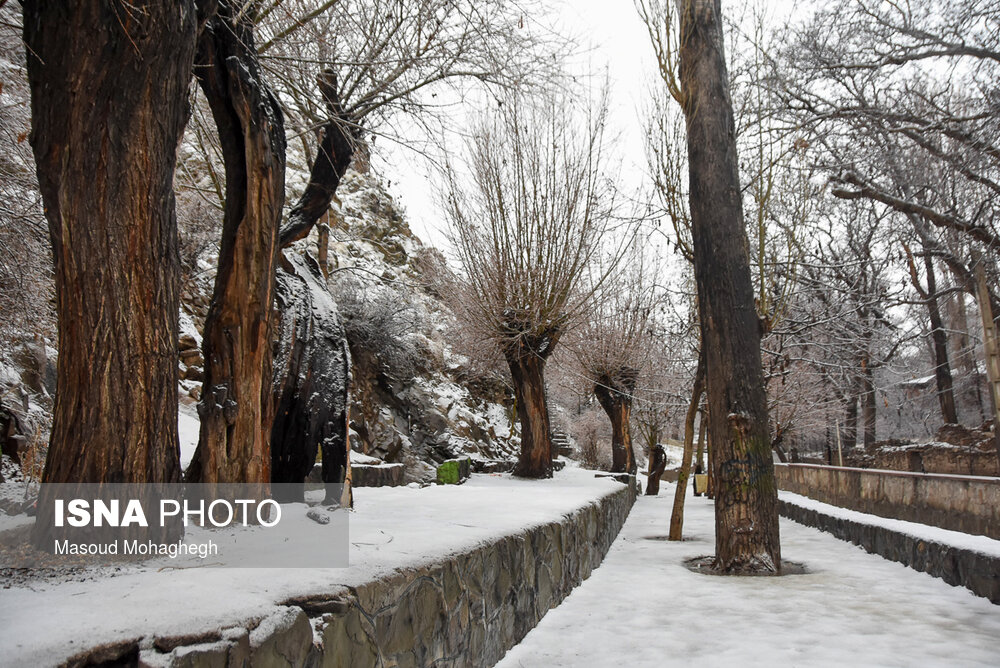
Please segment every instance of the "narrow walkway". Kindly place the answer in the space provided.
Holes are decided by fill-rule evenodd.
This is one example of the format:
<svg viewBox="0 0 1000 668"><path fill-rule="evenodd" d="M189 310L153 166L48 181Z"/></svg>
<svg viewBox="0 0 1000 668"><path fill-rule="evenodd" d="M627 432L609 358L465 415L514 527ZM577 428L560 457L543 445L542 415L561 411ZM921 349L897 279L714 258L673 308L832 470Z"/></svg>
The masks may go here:
<svg viewBox="0 0 1000 668"><path fill-rule="evenodd" d="M681 564L687 558L714 553L714 518L711 500L688 497L684 542L665 542L674 486L664 484L659 497L640 497L621 533L601 566L497 665L503 668L554 666L590 667L705 666L998 666L996 640L1000 635L1000 607L940 580L870 554L829 534L781 519L782 557L805 565L809 573L775 578L730 578L693 574Z"/></svg>

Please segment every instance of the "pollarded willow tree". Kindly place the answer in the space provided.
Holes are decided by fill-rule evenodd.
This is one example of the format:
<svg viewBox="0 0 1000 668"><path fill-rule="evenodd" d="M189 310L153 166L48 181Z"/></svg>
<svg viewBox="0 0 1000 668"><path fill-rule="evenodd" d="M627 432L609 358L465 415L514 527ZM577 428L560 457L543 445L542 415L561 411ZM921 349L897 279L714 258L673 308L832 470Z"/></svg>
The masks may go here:
<svg viewBox="0 0 1000 668"><path fill-rule="evenodd" d="M586 377L593 382L593 390L598 402L607 415L612 426L612 472L636 473L637 468L631 433L632 406L639 383L646 371L651 349L651 328L658 297L653 283L658 273L651 258L644 257L646 248L637 242L632 245L625 264L628 268L614 274L594 301L594 305L575 333L572 347L577 361Z"/></svg>
<svg viewBox="0 0 1000 668"><path fill-rule="evenodd" d="M776 486L771 456L767 401L760 349L762 326L755 307L739 173L735 126L724 47L720 0L682 0L677 7L663 0L638 0L639 11L647 27L665 85L685 115L692 246L707 386L709 433L716 493L716 550L714 568L723 573L778 573L781 569Z"/></svg>
<svg viewBox="0 0 1000 668"><path fill-rule="evenodd" d="M500 348L511 373L521 434L521 451L514 473L522 477L543 478L552 476L552 449L544 376L545 365L558 343L586 310L594 292L615 267L615 261L607 262L596 278L589 280L603 250L603 240L613 222L610 215L615 199L606 176L604 136L606 105L603 101L597 109L582 109L570 99L554 96L535 101L515 93L502 100L502 105L475 125L467 149L467 179L452 166L448 168L444 204L452 242L467 278L465 305L470 324Z"/></svg>

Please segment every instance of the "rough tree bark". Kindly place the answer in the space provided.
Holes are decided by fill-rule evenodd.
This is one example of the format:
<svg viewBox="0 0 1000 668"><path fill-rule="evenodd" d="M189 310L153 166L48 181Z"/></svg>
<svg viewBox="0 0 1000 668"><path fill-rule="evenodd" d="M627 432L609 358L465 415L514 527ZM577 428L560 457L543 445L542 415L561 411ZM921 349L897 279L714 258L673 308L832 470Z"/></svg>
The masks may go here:
<svg viewBox="0 0 1000 668"><path fill-rule="evenodd" d="M278 232L284 198L285 144L282 114L278 103L263 82L257 62L252 25L239 15L230 2L220 2L218 14L209 22L199 41L196 75L211 108L218 131L226 169L226 198L217 277L204 331L205 381L199 412L201 423L200 442L186 476L189 481L208 483L244 483L269 484L271 475L270 430L273 419L272 380L273 306L278 249Z"/></svg>
<svg viewBox="0 0 1000 668"><path fill-rule="evenodd" d="M654 496L658 495L661 479L667 463L666 454L662 445L657 444L650 448L649 471L647 482L646 495Z"/></svg>
<svg viewBox="0 0 1000 668"><path fill-rule="evenodd" d="M634 369L623 368L618 371L613 379L610 374L602 374L598 379L594 389L598 401L610 420L612 427L612 461L611 472L635 474L637 469L632 443L630 426L631 418L632 399L638 375Z"/></svg>
<svg viewBox="0 0 1000 668"><path fill-rule="evenodd" d="M26 0L23 5L27 66L32 105L31 142L53 250L59 357L52 431L43 482L173 482L180 476L177 424L177 347L180 274L173 179L177 145L188 117L187 95L200 20L195 2L71 3Z"/></svg>
<svg viewBox="0 0 1000 668"><path fill-rule="evenodd" d="M684 504L688 480L690 476L694 451L694 434L695 422L705 385L705 361L704 354L699 354L699 361L694 381L691 398L685 419L684 444L681 467L676 485L669 530L668 540L677 541L682 539Z"/></svg>
<svg viewBox="0 0 1000 668"><path fill-rule="evenodd" d="M513 472L515 476L530 478L551 478L553 474L550 423L545 393L544 376L545 363L558 338L558 334L549 335L544 334L536 337L519 336L503 351L514 383L515 400L521 431L521 450Z"/></svg>
<svg viewBox="0 0 1000 668"><path fill-rule="evenodd" d="M761 327L754 305L740 188L734 122L723 43L720 0L682 0L680 7L679 68L687 133L692 235L703 349L706 357L710 436L716 498L716 541L715 570L726 573L781 572L776 486L771 456L767 408L760 352Z"/></svg>
<svg viewBox="0 0 1000 668"><path fill-rule="evenodd" d="M325 502L351 507L351 491L347 481L349 473L349 409L348 380L350 376L351 360L343 330L337 318L335 306L316 260L308 256L287 256L278 277L278 303L280 314L278 345L274 369L275 418L271 433L272 482L298 484L297 493L278 499L282 501L302 501L301 484L314 465L318 448L322 453L322 479L327 486Z"/></svg>
<svg viewBox="0 0 1000 668"><path fill-rule="evenodd" d="M301 259L290 255L282 261L278 275L278 303L280 314L280 332L274 382L275 419L271 431L272 482L300 484L314 465L318 449L322 452L322 479L327 487L325 502L351 506L349 450L349 397L350 355L343 329L336 316L336 305L326 286L324 249L326 242L321 235L319 264L309 255ZM321 129L320 144L305 191L293 207L278 239L282 249L307 236L312 228L328 214L332 199L351 162L358 135L345 121L336 92L336 80L332 71L326 70L317 79L328 113L328 119ZM338 497L337 485L343 485Z"/></svg>

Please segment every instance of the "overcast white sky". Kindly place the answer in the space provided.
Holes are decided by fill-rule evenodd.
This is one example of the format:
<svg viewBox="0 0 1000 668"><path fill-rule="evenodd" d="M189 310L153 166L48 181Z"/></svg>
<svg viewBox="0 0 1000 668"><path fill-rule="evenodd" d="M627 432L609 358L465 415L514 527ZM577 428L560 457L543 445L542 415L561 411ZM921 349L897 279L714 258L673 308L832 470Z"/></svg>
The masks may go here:
<svg viewBox="0 0 1000 668"><path fill-rule="evenodd" d="M580 40L581 54L574 60L573 71L598 75L608 72L612 90L610 116L611 134L619 136L614 148L623 161L621 180L626 190L633 190L644 177L645 164L640 111L646 99L646 90L656 73L647 34L631 0L558 0L554 3L557 27ZM447 249L444 227L433 198L433 171L427 161L412 151L402 148L387 150L383 146L383 160L376 160L376 168L390 186L390 192L406 209L410 226L422 240L443 250Z"/></svg>

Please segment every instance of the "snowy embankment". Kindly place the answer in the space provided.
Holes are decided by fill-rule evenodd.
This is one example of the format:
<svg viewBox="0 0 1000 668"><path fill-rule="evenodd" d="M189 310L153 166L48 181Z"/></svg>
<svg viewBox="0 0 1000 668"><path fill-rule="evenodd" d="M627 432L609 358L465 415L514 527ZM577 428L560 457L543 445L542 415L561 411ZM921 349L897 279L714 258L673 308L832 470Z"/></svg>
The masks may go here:
<svg viewBox="0 0 1000 668"><path fill-rule="evenodd" d="M779 499L803 508L816 511L829 516L861 524L879 527L925 541L938 543L995 557L1000 557L1000 541L986 536L968 534L919 523L882 517L827 504L792 492L779 491Z"/></svg>
<svg viewBox="0 0 1000 668"><path fill-rule="evenodd" d="M776 578L733 578L695 574L683 565L684 560L714 552L714 518L712 501L704 498L687 498L684 542L665 542L674 487L665 483L658 497L639 497L619 537L600 567L557 608L551 611L499 665L505 668L541 666L603 667L610 666L897 666L930 665L997 666L996 638L1000 636L1000 607L961 588L874 555L823 532L781 519L782 558L804 564L807 573Z"/></svg>
<svg viewBox="0 0 1000 668"><path fill-rule="evenodd" d="M464 486L369 488L355 491L356 507L350 518L351 567L342 569L276 569L204 568L176 569L162 563L130 568L112 578L103 570L62 582L40 580L0 591L0 643L3 665L52 665L95 645L151 635L184 635L260 619L276 610L277 603L291 597L335 592L344 586L356 586L404 569L426 565L533 527L550 523L621 489L621 484L608 479L597 479L592 472L567 467L552 480L536 481L515 480L508 475L474 475Z"/></svg>

